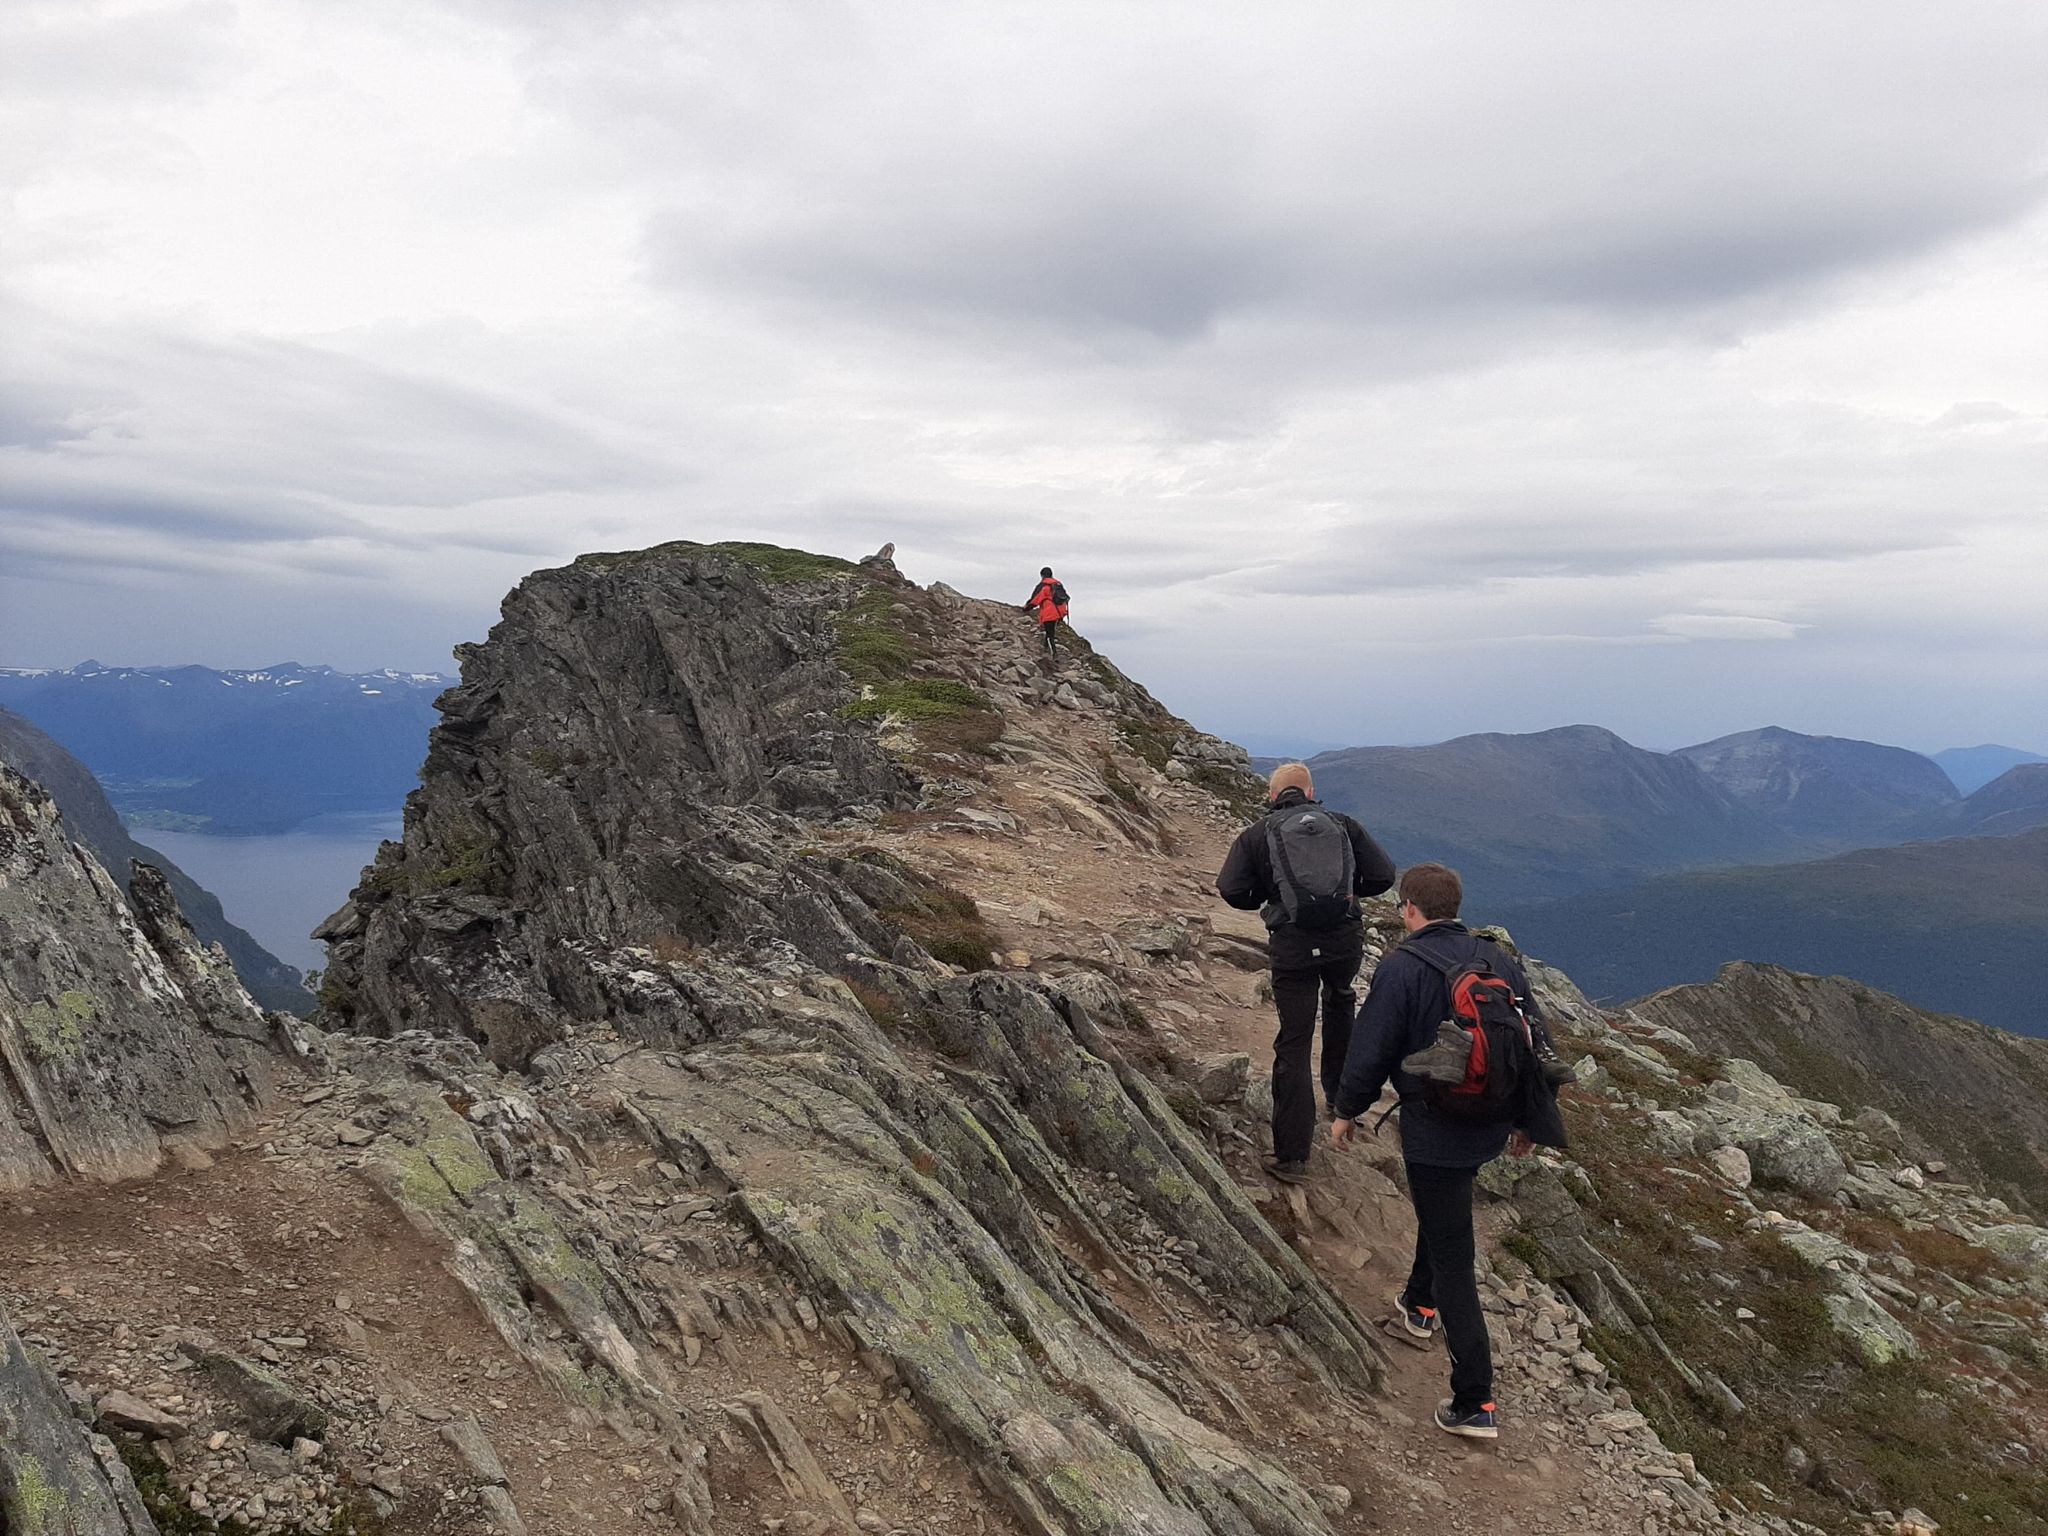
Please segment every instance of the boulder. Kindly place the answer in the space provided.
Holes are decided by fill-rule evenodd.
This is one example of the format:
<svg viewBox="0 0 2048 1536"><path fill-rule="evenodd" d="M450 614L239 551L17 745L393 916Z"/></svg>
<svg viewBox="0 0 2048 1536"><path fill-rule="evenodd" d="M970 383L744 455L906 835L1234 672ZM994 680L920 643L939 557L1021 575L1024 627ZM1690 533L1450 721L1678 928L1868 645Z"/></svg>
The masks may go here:
<svg viewBox="0 0 2048 1536"><path fill-rule="evenodd" d="M220 1146L248 1123L269 1094L274 1032L217 948L202 948L180 913L161 873L136 864L129 900L90 854L72 841L53 801L39 787L0 764L0 952L9 962L0 968L0 1192L75 1177L112 1180L149 1175L163 1162L167 1138L191 1147Z"/></svg>
<svg viewBox="0 0 2048 1536"><path fill-rule="evenodd" d="M2015 1266L2023 1272L2025 1284L2038 1295L2048 1296L2048 1228L2024 1224L2008 1224L1975 1228L1970 1235L1974 1242Z"/></svg>
<svg viewBox="0 0 2048 1536"><path fill-rule="evenodd" d="M178 1348L210 1385L230 1402L237 1417L253 1439L288 1448L299 1438L318 1440L327 1424L326 1412L267 1368L225 1350L204 1337L195 1336L180 1340Z"/></svg>
<svg viewBox="0 0 2048 1536"><path fill-rule="evenodd" d="M1723 1064L1727 1077L1713 1084L1705 1098L1683 1111L1719 1144L1737 1147L1748 1157L1755 1183L1763 1187L1789 1189L1820 1199L1831 1198L1849 1178L1848 1165L1825 1130L1783 1087L1749 1062L1734 1058Z"/></svg>
<svg viewBox="0 0 2048 1536"><path fill-rule="evenodd" d="M1251 1058L1244 1052L1234 1052L1198 1058L1191 1065L1188 1080L1197 1097L1207 1104L1220 1105L1236 1101L1244 1096L1249 1079Z"/></svg>
<svg viewBox="0 0 2048 1536"><path fill-rule="evenodd" d="M1753 1177L1752 1165L1748 1156L1741 1148L1733 1145L1725 1145L1713 1151L1708 1160L1719 1178L1732 1189L1743 1190L1750 1187Z"/></svg>
<svg viewBox="0 0 2048 1536"><path fill-rule="evenodd" d="M1860 1284L1850 1284L1823 1297L1823 1306L1832 1328L1852 1344L1867 1365L1884 1366L1902 1359L1916 1358L1921 1351L1912 1334L1886 1311Z"/></svg>

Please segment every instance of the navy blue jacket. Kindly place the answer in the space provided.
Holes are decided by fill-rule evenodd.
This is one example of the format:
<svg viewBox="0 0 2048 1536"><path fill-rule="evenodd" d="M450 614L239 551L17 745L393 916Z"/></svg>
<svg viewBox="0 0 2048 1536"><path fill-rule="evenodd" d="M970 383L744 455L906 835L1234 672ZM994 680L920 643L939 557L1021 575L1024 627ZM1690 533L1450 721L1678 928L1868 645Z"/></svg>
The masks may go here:
<svg viewBox="0 0 2048 1536"><path fill-rule="evenodd" d="M1387 953L1379 963L1354 1028L1334 1109L1339 1117L1356 1121L1370 1110L1390 1080L1401 1097L1400 1124L1404 1157L1411 1163L1448 1168L1476 1168L1501 1155L1512 1130L1531 1128L1518 1122L1473 1126L1439 1116L1420 1096L1420 1083L1399 1068L1403 1058L1432 1044L1438 1023L1451 1015L1450 987L1444 975L1410 950L1424 947L1457 970L1482 945L1494 970L1511 984L1531 1020L1537 1017L1524 972L1514 958L1452 919L1429 923Z"/></svg>

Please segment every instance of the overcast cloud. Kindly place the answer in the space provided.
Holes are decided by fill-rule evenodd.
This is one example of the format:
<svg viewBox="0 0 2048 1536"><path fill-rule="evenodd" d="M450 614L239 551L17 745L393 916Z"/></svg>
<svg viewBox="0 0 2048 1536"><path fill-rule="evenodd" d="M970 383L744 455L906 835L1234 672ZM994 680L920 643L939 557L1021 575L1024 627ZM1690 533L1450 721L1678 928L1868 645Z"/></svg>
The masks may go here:
<svg viewBox="0 0 2048 1536"><path fill-rule="evenodd" d="M1994 739L2048 751L2048 380L2039 358L2048 276L2048 15L2037 5L1574 6L773 4L516 0L29 0L0 9L0 664L321 661L443 669L523 572L595 548L746 535L858 555L892 539L909 574L1019 600L1041 562L1061 568L1086 630L1179 710L1225 733L1398 742L1592 720L1659 747L1771 722L1932 747Z"/></svg>

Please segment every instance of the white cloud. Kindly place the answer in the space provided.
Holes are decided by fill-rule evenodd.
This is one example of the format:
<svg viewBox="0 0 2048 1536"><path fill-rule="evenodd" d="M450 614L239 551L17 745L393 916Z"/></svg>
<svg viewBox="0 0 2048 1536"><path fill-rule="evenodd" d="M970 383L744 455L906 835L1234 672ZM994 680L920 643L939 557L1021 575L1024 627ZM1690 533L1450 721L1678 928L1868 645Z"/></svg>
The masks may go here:
<svg viewBox="0 0 2048 1536"><path fill-rule="evenodd" d="M1954 8L1581 6L1572 22L1490 6L948 6L262 0L248 5L50 1L0 16L0 58L18 62L0 128L6 351L0 370L0 646L13 660L306 658L425 667L486 628L501 591L530 565L673 536L763 536L859 553L894 538L913 572L1003 594L1049 559L1071 574L1082 620L1177 705L1221 726L1372 740L1588 718L1675 742L1773 718L1936 745L2048 716L2048 620L2018 571L2048 564L2038 493L2048 402L2026 317L2046 300L2048 14L2021 4ZM1799 645L1743 648L1684 642L1796 636Z"/></svg>
<svg viewBox="0 0 2048 1536"><path fill-rule="evenodd" d="M1684 639L1756 641L1790 641L1798 638L1802 626L1779 619L1751 615L1690 613L1664 615L1653 621L1653 628L1662 633Z"/></svg>

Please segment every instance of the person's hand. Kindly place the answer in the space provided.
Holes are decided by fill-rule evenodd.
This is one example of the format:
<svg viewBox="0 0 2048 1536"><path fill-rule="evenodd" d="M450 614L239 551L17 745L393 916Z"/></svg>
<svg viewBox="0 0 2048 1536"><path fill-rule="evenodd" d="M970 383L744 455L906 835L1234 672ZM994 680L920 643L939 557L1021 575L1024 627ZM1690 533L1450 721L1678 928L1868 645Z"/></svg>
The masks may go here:
<svg viewBox="0 0 2048 1536"><path fill-rule="evenodd" d="M1355 1126L1352 1120L1337 1117L1331 1123L1331 1142L1334 1147L1341 1148L1348 1146L1354 1136Z"/></svg>
<svg viewBox="0 0 2048 1536"><path fill-rule="evenodd" d="M1529 1134L1524 1131L1518 1130L1512 1133L1508 1146L1509 1155L1516 1157L1525 1157L1532 1152L1534 1144Z"/></svg>

